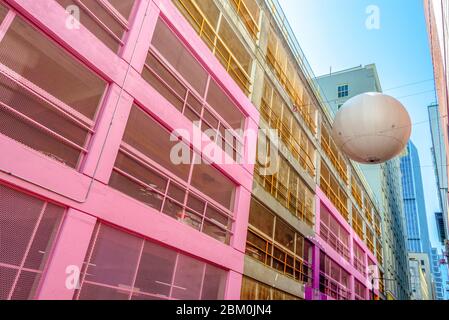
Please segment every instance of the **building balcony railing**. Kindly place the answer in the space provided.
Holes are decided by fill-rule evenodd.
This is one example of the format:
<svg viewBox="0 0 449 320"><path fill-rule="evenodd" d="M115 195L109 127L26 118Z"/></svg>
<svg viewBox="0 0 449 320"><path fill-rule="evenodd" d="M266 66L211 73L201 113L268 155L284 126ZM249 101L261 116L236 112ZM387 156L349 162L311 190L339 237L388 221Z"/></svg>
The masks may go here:
<svg viewBox="0 0 449 320"><path fill-rule="evenodd" d="M191 121L200 123L201 127L203 131L210 129L215 131L216 135L213 139L235 162L239 163L243 157L243 139L204 99L189 86L187 82L174 71L155 50L151 50L148 54L146 62L144 66L143 78L168 100L179 111ZM229 137L227 138L222 132L228 133Z"/></svg>
<svg viewBox="0 0 449 320"><path fill-rule="evenodd" d="M384 264L383 263L383 257L382 250L380 247L380 251L378 248L376 251L376 257L380 265Z"/></svg>
<svg viewBox="0 0 449 320"><path fill-rule="evenodd" d="M307 171L311 177L316 177L316 172L315 174L316 169L313 161L306 150L304 149L302 145L292 134L292 132L282 121L275 113L265 100L263 98L260 111L263 119L267 121L268 125L272 128L278 130L279 136L289 149L297 161L300 163L301 167Z"/></svg>
<svg viewBox="0 0 449 320"><path fill-rule="evenodd" d="M348 261L349 261L350 257L350 254L349 247L340 240L339 237L328 228L327 225L322 222L321 221L320 228L320 235L323 239L325 241Z"/></svg>
<svg viewBox="0 0 449 320"><path fill-rule="evenodd" d="M367 236L366 238L366 242L367 246L369 249L373 254L375 253L373 240L371 239Z"/></svg>
<svg viewBox="0 0 449 320"><path fill-rule="evenodd" d="M356 269L357 270L365 276L366 276L366 265L364 261L363 257L359 257L356 255L354 255L354 260L353 262L354 266Z"/></svg>
<svg viewBox="0 0 449 320"><path fill-rule="evenodd" d="M340 177L344 182L346 185L348 182L348 176L347 167L343 160L341 159L339 155L335 154L331 147L332 142L328 132L322 125L321 144L321 146L323 150L337 171Z"/></svg>
<svg viewBox="0 0 449 320"><path fill-rule="evenodd" d="M125 43L124 41L125 35L129 30L129 25L128 20L135 2L136 1L127 0L123 1L122 7L120 11L112 4L108 1L102 0L93 0L88 1L84 0L56 0L59 4L65 8L71 5L76 5L82 13L81 23L101 41L114 52L117 52Z"/></svg>
<svg viewBox="0 0 449 320"><path fill-rule="evenodd" d="M258 20L253 14L246 3L246 0L230 0L237 12L240 18L255 41L256 40L258 39L260 30Z"/></svg>
<svg viewBox="0 0 449 320"><path fill-rule="evenodd" d="M283 248L279 245L261 235L257 231L250 227L248 234L246 246L246 255L255 259L261 262L265 265L275 269L280 272L280 273L296 280L296 281L310 284L312 279L311 265L301 257L288 250Z"/></svg>
<svg viewBox="0 0 449 320"><path fill-rule="evenodd" d="M362 196L361 190L357 183L353 178L351 185L351 192L359 208L361 208L363 207Z"/></svg>
<svg viewBox="0 0 449 320"><path fill-rule="evenodd" d="M189 20L193 23L192 25L200 37L206 44L212 52L222 64L226 70L236 82L246 95L249 95L251 91L251 81L250 77L239 61L219 35L215 28L211 24L197 4L195 0L173 0L174 3L180 8L182 13L188 16Z"/></svg>
<svg viewBox="0 0 449 320"><path fill-rule="evenodd" d="M233 213L198 191L191 186L188 186L179 179L174 178L162 172L159 165L126 143L122 142L109 184L113 188L179 221L228 245L232 234L232 227L234 222Z"/></svg>
<svg viewBox="0 0 449 320"><path fill-rule="evenodd" d="M321 176L320 182L320 186L322 190L329 199L335 206L343 218L344 217L346 221L349 221L349 212L347 207L344 203L340 198L330 186L330 184L322 177Z"/></svg>
<svg viewBox="0 0 449 320"><path fill-rule="evenodd" d="M316 134L317 128L314 118L307 109L303 102L300 98L300 96L294 88L287 75L275 57L275 54L268 48L266 56L267 61L270 65L274 71L279 81L284 88L294 104L298 110L299 113L309 129L313 134Z"/></svg>
<svg viewBox="0 0 449 320"><path fill-rule="evenodd" d="M333 279L329 276L323 272L320 272L320 291L330 297L336 300L349 300L350 298L350 290L346 287Z"/></svg>
<svg viewBox="0 0 449 320"><path fill-rule="evenodd" d="M306 204L305 200L301 200L291 192L291 190L280 182L275 175L264 175L259 173L263 170L260 166L256 164L255 169L255 175L257 180L262 187L274 197L287 209L295 216L302 221L304 221L307 225L312 226L314 225L314 214L312 210Z"/></svg>

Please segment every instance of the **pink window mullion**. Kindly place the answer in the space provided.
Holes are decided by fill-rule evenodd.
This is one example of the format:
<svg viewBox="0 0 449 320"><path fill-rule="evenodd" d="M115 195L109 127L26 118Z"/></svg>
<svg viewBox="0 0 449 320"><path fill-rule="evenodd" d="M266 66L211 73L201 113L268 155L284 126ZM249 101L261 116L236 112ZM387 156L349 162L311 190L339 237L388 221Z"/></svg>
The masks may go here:
<svg viewBox="0 0 449 320"><path fill-rule="evenodd" d="M94 178L106 184L108 183L112 172L116 157L118 153L129 115L134 99L115 84L111 84L104 98L103 109L98 118L97 122L95 135L93 135L90 147L82 168L82 173Z"/></svg>
<svg viewBox="0 0 449 320"><path fill-rule="evenodd" d="M122 49L122 58L132 66L139 74L142 72L150 45L150 41L153 35L160 12L160 10L152 0L139 0L135 5L134 12L131 16L129 24L129 31L124 40L125 44Z"/></svg>
<svg viewBox="0 0 449 320"><path fill-rule="evenodd" d="M97 219L74 209L69 209L63 222L62 228L60 231L46 271L44 275L40 289L37 296L38 300L50 300L54 299L63 300L72 300L76 288L67 286L68 282L70 276L74 276L76 281L76 276L80 274L86 254ZM79 273L72 274L68 273L68 267L72 267L79 270Z"/></svg>
<svg viewBox="0 0 449 320"><path fill-rule="evenodd" d="M138 273L142 256L145 244L145 240L143 238L138 258L136 265L136 269L134 275L133 274L133 279L131 283L130 290L129 300L133 299L132 298L132 295L134 291L134 288Z"/></svg>

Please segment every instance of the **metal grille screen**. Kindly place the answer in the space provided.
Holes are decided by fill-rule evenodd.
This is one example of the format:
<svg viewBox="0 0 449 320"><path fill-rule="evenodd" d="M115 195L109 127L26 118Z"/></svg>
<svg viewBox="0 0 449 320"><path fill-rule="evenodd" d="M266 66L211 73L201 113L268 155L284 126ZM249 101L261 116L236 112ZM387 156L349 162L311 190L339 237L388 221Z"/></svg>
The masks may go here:
<svg viewBox="0 0 449 320"><path fill-rule="evenodd" d="M85 265L82 275L81 288L76 294L76 298L88 300L96 299L133 300L165 300L169 299L210 300L223 299L226 282L226 271L178 252L108 226L103 224L98 224L90 245L86 258Z"/></svg>
<svg viewBox="0 0 449 320"><path fill-rule="evenodd" d="M11 299L17 300L26 299L33 299L48 258L63 216L64 208L60 207L0 185L0 300Z"/></svg>

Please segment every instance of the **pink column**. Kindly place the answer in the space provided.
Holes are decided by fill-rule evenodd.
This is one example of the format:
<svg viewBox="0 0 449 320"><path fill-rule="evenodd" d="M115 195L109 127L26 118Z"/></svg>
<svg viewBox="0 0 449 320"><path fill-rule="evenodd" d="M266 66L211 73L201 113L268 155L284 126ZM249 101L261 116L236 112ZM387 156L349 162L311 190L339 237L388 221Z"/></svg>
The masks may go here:
<svg viewBox="0 0 449 320"><path fill-rule="evenodd" d="M78 275L73 270L82 270L83 264L85 257L96 221L95 218L73 209L69 209L66 215L48 266L44 274L40 289L38 292L37 299L42 300L68 300L72 299L75 289L71 286L67 286L66 281L70 285L69 277Z"/></svg>
<svg viewBox="0 0 449 320"><path fill-rule="evenodd" d="M241 294L241 285L243 277L241 273L238 273L234 271L229 271L228 276L226 289L225 296L224 300L240 300Z"/></svg>
<svg viewBox="0 0 449 320"><path fill-rule="evenodd" d="M354 275L351 274L349 279L350 295L350 300L355 300L355 279Z"/></svg>

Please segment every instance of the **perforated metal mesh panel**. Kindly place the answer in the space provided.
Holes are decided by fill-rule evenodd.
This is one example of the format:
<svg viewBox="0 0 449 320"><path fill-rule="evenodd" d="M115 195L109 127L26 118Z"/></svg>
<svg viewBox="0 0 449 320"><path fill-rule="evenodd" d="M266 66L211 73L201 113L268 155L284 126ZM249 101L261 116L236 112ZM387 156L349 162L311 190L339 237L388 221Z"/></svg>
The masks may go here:
<svg viewBox="0 0 449 320"><path fill-rule="evenodd" d="M95 120L107 83L85 67L48 38L34 28L22 18L16 15L10 25L3 26L5 34L0 43L0 133L17 141L73 168L78 168L83 155L87 152L88 139L94 132ZM4 12L7 7L0 7L0 21Z"/></svg>
<svg viewBox="0 0 449 320"><path fill-rule="evenodd" d="M223 299L226 281L226 271L168 248L153 243L144 239L100 223L97 226L91 241L82 272L81 289L77 291L75 298L86 300L98 299L133 300L190 299L194 300L203 299Z"/></svg>
<svg viewBox="0 0 449 320"><path fill-rule="evenodd" d="M74 5L80 9L80 23L84 26L108 47L115 52L124 44L122 40L129 27L128 24L128 20L135 2L135 0L114 0L110 1L88 0L56 0L64 9Z"/></svg>
<svg viewBox="0 0 449 320"><path fill-rule="evenodd" d="M54 240L62 220L64 208L55 205L9 188L0 184L0 299L33 299L48 258L50 254Z"/></svg>

